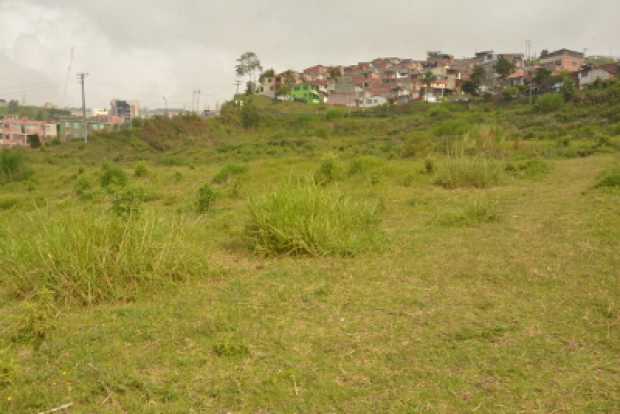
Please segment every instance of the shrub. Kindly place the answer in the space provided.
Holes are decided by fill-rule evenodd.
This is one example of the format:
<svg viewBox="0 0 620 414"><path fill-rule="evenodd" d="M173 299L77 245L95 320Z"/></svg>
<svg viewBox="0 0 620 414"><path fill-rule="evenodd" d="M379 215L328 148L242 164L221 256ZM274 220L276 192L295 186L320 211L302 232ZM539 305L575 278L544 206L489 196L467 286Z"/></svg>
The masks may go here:
<svg viewBox="0 0 620 414"><path fill-rule="evenodd" d="M28 169L24 157L19 153L11 151L0 151L0 183L7 182L24 180L30 177L32 173L30 169Z"/></svg>
<svg viewBox="0 0 620 414"><path fill-rule="evenodd" d="M560 109L564 104L564 99L562 95L558 94L547 94L538 98L536 102L535 107L536 111L542 113L550 113Z"/></svg>
<svg viewBox="0 0 620 414"><path fill-rule="evenodd" d="M144 190L139 188L125 188L114 193L112 203L112 212L119 217L125 218L125 219L138 216L141 212L142 208L142 204L146 199L146 194Z"/></svg>
<svg viewBox="0 0 620 414"><path fill-rule="evenodd" d="M240 113L241 120L241 124L244 129L250 129L258 127L260 122L260 115L255 105L251 99L245 102L241 109L241 115Z"/></svg>
<svg viewBox="0 0 620 414"><path fill-rule="evenodd" d="M143 162L139 162L136 166L134 170L134 176L140 178L142 178L148 176L149 172L147 167L145 163Z"/></svg>
<svg viewBox="0 0 620 414"><path fill-rule="evenodd" d="M231 164L227 164L214 176L213 181L214 183L221 184L226 183L230 177L243 174L248 171L248 167L245 165Z"/></svg>
<svg viewBox="0 0 620 414"><path fill-rule="evenodd" d="M438 170L435 182L436 184L448 189L472 187L477 188L487 188L496 185L500 183L503 175L504 167L502 163L498 161L479 157L452 157L443 162Z"/></svg>
<svg viewBox="0 0 620 414"><path fill-rule="evenodd" d="M75 193L80 199L85 200L92 199L93 195L92 186L89 180L84 176L79 176L75 183L74 188Z"/></svg>
<svg viewBox="0 0 620 414"><path fill-rule="evenodd" d="M351 256L376 247L380 237L378 226L380 219L380 204L371 202L357 202L336 191L329 191L311 182L289 183L272 194L250 201L250 214L245 233L251 247L258 253L266 255L300 255L323 256L332 255Z"/></svg>
<svg viewBox="0 0 620 414"><path fill-rule="evenodd" d="M436 169L434 160L431 158L426 158L424 162L424 172L427 174L432 174L434 173Z"/></svg>
<svg viewBox="0 0 620 414"><path fill-rule="evenodd" d="M216 193L207 183L200 188L198 192L197 207L197 211L202 214L208 212L212 207L216 199Z"/></svg>
<svg viewBox="0 0 620 414"><path fill-rule="evenodd" d="M121 188L126 186L128 182L128 177L126 173L119 167L115 165L111 164L104 164L101 179L100 178L101 187L108 189L113 189L113 187L119 187Z"/></svg>
<svg viewBox="0 0 620 414"><path fill-rule="evenodd" d="M204 270L202 256L191 251L191 246L183 244L184 230L182 223L163 221L153 216L145 216L135 220L126 220L105 214L88 211L67 211L54 215L39 210L27 215L7 228L7 237L0 239L0 266L3 270L3 277L0 281L8 293L20 298L29 297L45 288L52 292L57 302L67 305L92 305L105 302L132 300L140 291L166 286L198 274Z"/></svg>
<svg viewBox="0 0 620 414"><path fill-rule="evenodd" d="M342 173L342 169L337 160L334 156L329 156L321 162L319 169L315 172L314 177L315 182L320 185L327 185L341 178Z"/></svg>

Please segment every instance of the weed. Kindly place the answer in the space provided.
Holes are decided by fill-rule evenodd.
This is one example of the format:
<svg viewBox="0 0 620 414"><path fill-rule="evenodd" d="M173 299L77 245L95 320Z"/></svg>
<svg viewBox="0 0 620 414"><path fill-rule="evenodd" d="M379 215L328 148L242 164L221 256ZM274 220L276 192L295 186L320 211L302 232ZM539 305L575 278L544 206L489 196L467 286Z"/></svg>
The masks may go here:
<svg viewBox="0 0 620 414"><path fill-rule="evenodd" d="M0 211L4 210L8 210L13 208L17 206L19 202L19 200L15 198L0 198Z"/></svg>
<svg viewBox="0 0 620 414"><path fill-rule="evenodd" d="M337 255L353 255L374 248L380 235L378 228L380 212L380 204L369 202L357 202L336 191L329 191L313 183L301 182L288 184L276 192L261 198L250 200L250 215L245 232L250 245L256 252L267 255L310 255L314 256Z"/></svg>
<svg viewBox="0 0 620 414"><path fill-rule="evenodd" d="M87 177L80 175L75 183L74 188L75 193L80 199L84 200L88 200L93 198L92 186L90 182Z"/></svg>
<svg viewBox="0 0 620 414"><path fill-rule="evenodd" d="M340 179L342 175L342 169L338 161L335 156L329 155L320 163L319 169L315 172L314 177L315 182L320 185L327 185L336 181Z"/></svg>
<svg viewBox="0 0 620 414"><path fill-rule="evenodd" d="M620 188L620 167L617 167L603 174L596 185L597 188Z"/></svg>
<svg viewBox="0 0 620 414"><path fill-rule="evenodd" d="M106 163L103 167L102 174L100 180L101 187L114 191L114 188L120 188L125 187L128 183L128 177L126 173L119 167L113 164Z"/></svg>
<svg viewBox="0 0 620 414"><path fill-rule="evenodd" d="M248 167L246 165L232 164L227 164L214 176L213 181L214 183L221 184L225 183L232 177L238 175L244 174L248 171Z"/></svg>
<svg viewBox="0 0 620 414"><path fill-rule="evenodd" d="M197 209L198 213L203 214L209 211L213 206L216 200L216 193L207 183L200 188L198 192L197 205Z"/></svg>
<svg viewBox="0 0 620 414"><path fill-rule="evenodd" d="M436 217L436 222L441 225L448 226L467 226L493 222L497 222L499 220L499 216L497 206L497 202L488 200L476 200L463 207L451 210Z"/></svg>
<svg viewBox="0 0 620 414"><path fill-rule="evenodd" d="M32 171L27 166L24 158L19 152L0 150L0 184L13 181L19 181L27 179L32 175Z"/></svg>
<svg viewBox="0 0 620 414"><path fill-rule="evenodd" d="M141 162L136 165L136 166L134 170L134 176L138 178L143 178L149 175L149 171L145 163Z"/></svg>
<svg viewBox="0 0 620 414"><path fill-rule="evenodd" d="M46 338L56 327L56 321L58 314L54 301L54 293L45 287L43 287L35 293L33 297L22 305L18 317L15 324L14 333L12 337L13 341L19 342L23 342L32 344L35 350L39 349Z"/></svg>
<svg viewBox="0 0 620 414"><path fill-rule="evenodd" d="M433 174L436 170L436 168L434 160L430 158L426 158L424 162L424 172L427 174Z"/></svg>
<svg viewBox="0 0 620 414"><path fill-rule="evenodd" d="M494 160L478 157L450 157L440 165L435 182L438 185L448 189L463 188L469 187L478 188L488 188L497 185L501 182L505 168L501 162Z"/></svg>
<svg viewBox="0 0 620 414"><path fill-rule="evenodd" d="M203 255L193 254L191 246L183 245L184 228L180 222L163 221L152 215L145 215L135 220L125 220L97 212L68 210L52 215L39 209L19 220L20 225L9 226L6 238L0 239L0 265L5 276L0 282L11 295L18 297L29 297L45 288L52 292L56 300L67 305L92 305L108 301L130 300L142 290L169 285L200 273L205 269Z"/></svg>
<svg viewBox="0 0 620 414"><path fill-rule="evenodd" d="M561 109L564 104L564 99L562 95L558 94L547 94L538 98L535 104L535 110L540 113L550 113Z"/></svg>
<svg viewBox="0 0 620 414"><path fill-rule="evenodd" d="M146 201L146 194L144 190L140 188L124 188L114 193L112 201L112 212L119 217L126 219L138 216L141 212L143 202Z"/></svg>
<svg viewBox="0 0 620 414"><path fill-rule="evenodd" d="M530 160L519 162L511 162L507 163L505 169L507 173L516 177L525 178L535 178L543 176L549 173L551 169L547 161L541 160L536 159L534 160Z"/></svg>

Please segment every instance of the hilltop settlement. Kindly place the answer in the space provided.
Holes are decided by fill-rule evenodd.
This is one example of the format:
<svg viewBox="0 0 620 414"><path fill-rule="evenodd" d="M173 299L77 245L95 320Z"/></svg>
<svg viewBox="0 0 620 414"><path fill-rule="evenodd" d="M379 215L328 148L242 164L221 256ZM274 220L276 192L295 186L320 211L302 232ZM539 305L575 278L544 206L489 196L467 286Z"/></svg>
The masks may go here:
<svg viewBox="0 0 620 414"><path fill-rule="evenodd" d="M533 97L546 93L559 92L565 85L581 89L616 78L620 72L620 62L614 58L589 56L569 49L563 49L551 52L545 51L536 57L518 53L496 53L492 51L482 51L469 58L456 58L450 54L439 51L428 52L425 60L392 57L380 58L347 66L332 66L316 65L299 72L290 69L278 74L272 69L263 71L257 56L251 52L246 53L238 60L237 75L241 78L247 76L246 94L258 94L276 100L301 102L307 104L321 104L363 109L386 105L400 105L419 100L432 103L448 100L465 100L478 97L488 99L515 99L519 97ZM43 144L64 142L75 139L84 139L92 132L129 128L139 118L154 116L171 117L188 113L206 117L216 115L216 111L201 111L195 104L192 111L172 110L141 111L139 103L116 99L111 101L109 109L58 109L51 105L25 113L19 110L19 101L0 99L0 148L23 147L37 147Z"/></svg>

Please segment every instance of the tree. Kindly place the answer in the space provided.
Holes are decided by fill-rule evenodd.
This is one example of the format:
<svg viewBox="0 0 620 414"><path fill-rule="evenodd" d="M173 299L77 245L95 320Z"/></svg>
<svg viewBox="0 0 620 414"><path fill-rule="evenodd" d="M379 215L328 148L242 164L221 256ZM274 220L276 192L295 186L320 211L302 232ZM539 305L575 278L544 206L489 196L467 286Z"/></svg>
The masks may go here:
<svg viewBox="0 0 620 414"><path fill-rule="evenodd" d="M280 80L277 87L276 94L279 96L285 96L289 94L294 86L296 81L296 77L295 72L291 70L287 70L280 75Z"/></svg>
<svg viewBox="0 0 620 414"><path fill-rule="evenodd" d="M475 67L471 75L469 80L463 83L463 92L476 96L478 96L480 92L480 88L482 84L485 74L484 69L480 66L475 66Z"/></svg>
<svg viewBox="0 0 620 414"><path fill-rule="evenodd" d="M237 76L241 77L248 76L248 83L255 83L256 76L255 75L258 70L258 72L262 71L262 67L259 59L254 52L246 52L240 56L237 60L237 64L235 68ZM247 90L251 91L252 87Z"/></svg>
<svg viewBox="0 0 620 414"><path fill-rule="evenodd" d="M535 73L534 80L536 87L541 91L546 91L551 88L552 79L552 75L551 71L545 68L538 68Z"/></svg>
<svg viewBox="0 0 620 414"><path fill-rule="evenodd" d="M266 79L272 79L276 77L274 69L273 70L272 68L265 71L261 74L259 78L259 82L261 83Z"/></svg>
<svg viewBox="0 0 620 414"><path fill-rule="evenodd" d="M575 96L576 94L576 90L575 83L570 76L565 76L563 82L560 93L563 95L565 101L568 102L572 100Z"/></svg>
<svg viewBox="0 0 620 414"><path fill-rule="evenodd" d="M425 94L427 103L428 102L429 94L429 90L431 89L432 83L436 81L437 80L437 76L430 71L428 71L424 73L423 81L426 87Z"/></svg>
<svg viewBox="0 0 620 414"><path fill-rule="evenodd" d="M19 109L19 105L18 101L14 100L10 100L8 104L8 113L12 115L17 113Z"/></svg>
<svg viewBox="0 0 620 414"><path fill-rule="evenodd" d="M540 57L542 59L548 56L549 55L549 51L547 49L543 49L541 52Z"/></svg>
<svg viewBox="0 0 620 414"><path fill-rule="evenodd" d="M341 69L338 67L330 67L328 73L329 78L333 80L335 80L341 77Z"/></svg>
<svg viewBox="0 0 620 414"><path fill-rule="evenodd" d="M500 56L495 66L495 72L499 75L502 80L504 80L514 72L515 68L514 63L510 61L503 56Z"/></svg>

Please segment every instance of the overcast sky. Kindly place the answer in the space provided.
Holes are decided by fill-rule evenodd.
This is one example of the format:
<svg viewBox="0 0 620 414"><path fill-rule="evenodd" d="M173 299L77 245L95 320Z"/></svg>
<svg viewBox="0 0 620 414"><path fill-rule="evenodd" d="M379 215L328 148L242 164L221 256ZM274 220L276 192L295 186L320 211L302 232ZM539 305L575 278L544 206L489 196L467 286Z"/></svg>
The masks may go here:
<svg viewBox="0 0 620 414"><path fill-rule="evenodd" d="M0 98L26 99L28 103L52 102L61 105L80 105L80 90L75 78L77 72L88 72L87 95L89 107L105 107L112 98L139 99L144 106L161 107L165 95L173 107L191 107L193 89L201 89L203 106L229 99L233 91L235 59L246 50L256 51L265 68L300 70L314 64L350 64L380 56L423 58L427 50L443 50L459 57L472 55L476 50L492 49L504 52L524 52L526 39L530 39L536 51L565 47L580 50L587 48L589 54L620 54L620 0L444 0L440 2L413 0L378 1L374 0L166 0L0 0ZM72 48L75 54L69 77L67 72Z"/></svg>

